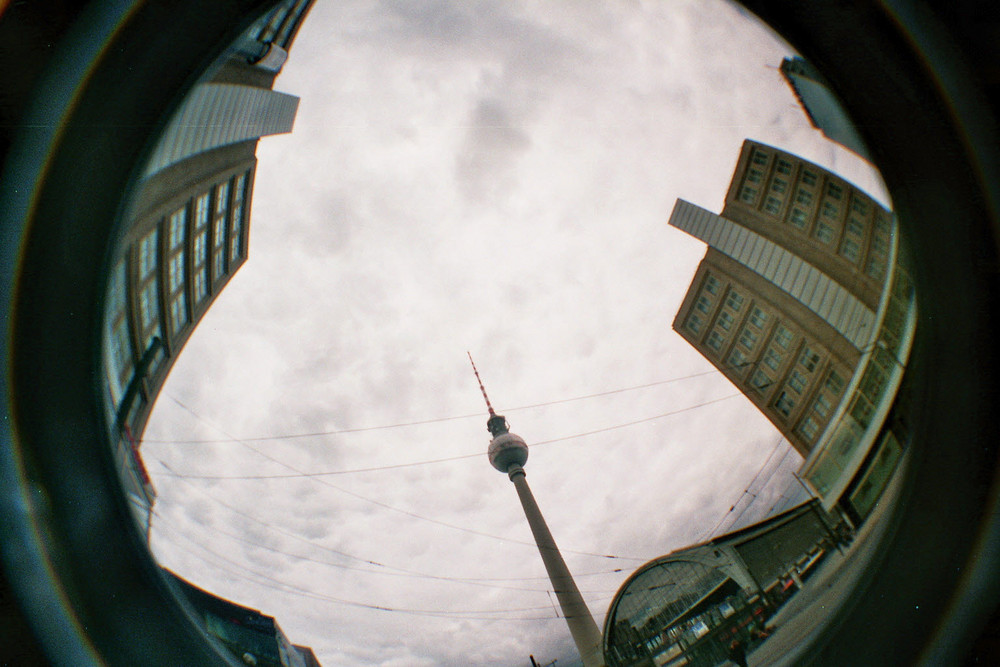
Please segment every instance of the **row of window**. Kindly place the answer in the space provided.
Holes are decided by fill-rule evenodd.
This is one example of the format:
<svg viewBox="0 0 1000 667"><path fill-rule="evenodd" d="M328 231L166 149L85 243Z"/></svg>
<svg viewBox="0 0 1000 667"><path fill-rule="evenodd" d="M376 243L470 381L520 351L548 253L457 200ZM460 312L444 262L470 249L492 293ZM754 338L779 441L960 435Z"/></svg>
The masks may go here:
<svg viewBox="0 0 1000 667"><path fill-rule="evenodd" d="M840 397L843 386L843 379L832 369L827 372L823 385L812 391L814 375L822 369L822 353L804 340L800 346L795 346L795 334L786 325L731 286L724 290L721 281L710 273L706 273L694 307L686 323L687 329L699 335L714 313L715 320L703 343L720 358L728 346L724 364L740 374L748 367L754 368L746 381L750 390L764 399L782 376L786 358L794 354L794 363L784 373L783 383L770 405L781 418L787 421L804 398L812 394L810 405L803 412L796 429L799 436L808 443L814 441ZM716 300L721 298L721 303L715 313ZM742 317L741 312L748 303L748 309ZM742 326L737 330L737 322L742 320ZM764 347L758 354L762 342Z"/></svg>
<svg viewBox="0 0 1000 667"><path fill-rule="evenodd" d="M826 180L814 215L815 187L820 179L815 171L802 167L786 218L789 224L827 246L836 246L836 252L850 262L861 267L871 277L877 280L884 277L891 235L891 226L881 214L875 215L875 225L868 225L867 218L873 207L872 203L851 188L850 204L847 208L848 217L841 230L840 221L843 201L846 195L844 185ZM793 164L780 156L775 160L774 173L764 194L762 202L758 202L767 178L767 166L771 158L767 151L754 148L743 185L738 195L742 202L754 206L775 217L780 217L787 204L786 195L790 186L789 176L793 173ZM866 258L865 252L869 227L872 227L872 237Z"/></svg>
<svg viewBox="0 0 1000 667"><path fill-rule="evenodd" d="M244 244L246 190L249 182L247 172L222 181L170 213L161 223L152 227L130 250L134 281L128 281L128 261L124 257L114 268L109 286L108 308L106 314L105 353L111 402L117 410L139 362L156 344L157 339L166 340L160 305L166 305L167 328L172 339L192 321L192 308L203 304L209 296L210 286L221 280L240 258ZM164 355L152 354L151 365L144 371L147 376L153 374ZM136 343L133 347L130 328L135 327ZM211 231L212 247L207 242ZM133 313L131 325L128 313Z"/></svg>

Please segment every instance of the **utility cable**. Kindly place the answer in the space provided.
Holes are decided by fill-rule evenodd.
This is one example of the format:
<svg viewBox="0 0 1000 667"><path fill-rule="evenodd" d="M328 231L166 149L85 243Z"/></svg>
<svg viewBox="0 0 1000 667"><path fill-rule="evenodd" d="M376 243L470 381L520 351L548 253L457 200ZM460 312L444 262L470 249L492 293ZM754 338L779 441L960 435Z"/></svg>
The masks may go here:
<svg viewBox="0 0 1000 667"><path fill-rule="evenodd" d="M253 442L296 439L391 429L481 417L482 413L471 414L384 425L304 433L240 438L232 437L220 439L159 440L155 439L143 440L143 442L163 444L211 444L237 442ZM510 408L502 412L508 413L583 400L653 387L717 373L717 370L711 370L676 378L580 396ZM167 396L179 404L179 400L168 393Z"/></svg>
<svg viewBox="0 0 1000 667"><path fill-rule="evenodd" d="M529 592L546 592L550 589L509 586L470 579L464 579L430 574L388 566L374 561L358 558L337 550L331 549L300 538L305 543L313 547L382 567L392 569L373 570L319 559L278 549L246 538L212 525L199 523L198 526L246 544L286 557L301 561L305 561L329 567L367 574L425 579L491 588ZM160 521L166 521L175 531L180 532L179 526L159 512L153 512ZM601 591L580 591L586 593L601 594L609 592L601 589ZM271 527L269 523L264 526Z"/></svg>
<svg viewBox="0 0 1000 667"><path fill-rule="evenodd" d="M237 562L179 532L176 533L200 549L233 566L235 570L228 569L195 554L189 550L183 549L188 553L232 576L238 577L264 587L290 594L352 607L380 611L431 617L467 620L542 620L550 617L530 618L506 618L501 616L479 617L466 616L470 614L500 614L547 610L549 605L513 609L487 610L437 610L396 607L361 602L318 593L281 580ZM260 579L255 580L246 575L249 573Z"/></svg>
<svg viewBox="0 0 1000 667"><path fill-rule="evenodd" d="M257 480L320 477L372 472L442 463L473 458L480 458L484 455L480 452L473 454L459 455L451 457L398 464L337 471L303 472L263 475L201 475L177 473L161 461L170 476L188 479L221 480ZM719 398L658 415L594 430L528 444L530 448L584 437L607 432L640 424L675 415L740 396L743 393L734 393ZM182 405L186 409L190 409Z"/></svg>
<svg viewBox="0 0 1000 667"><path fill-rule="evenodd" d="M324 479L314 476L271 456L247 443L240 441L240 444L261 456L295 472L300 476L308 477L323 485L363 501L406 516L457 530L506 542L519 544L538 549L535 543L496 535L423 516L364 496L335 485ZM648 560L637 558L580 551L568 549L563 549L563 553L569 553L600 558L641 562ZM179 405L197 418L221 432L226 433L224 429L213 424L202 417L189 407L178 401Z"/></svg>

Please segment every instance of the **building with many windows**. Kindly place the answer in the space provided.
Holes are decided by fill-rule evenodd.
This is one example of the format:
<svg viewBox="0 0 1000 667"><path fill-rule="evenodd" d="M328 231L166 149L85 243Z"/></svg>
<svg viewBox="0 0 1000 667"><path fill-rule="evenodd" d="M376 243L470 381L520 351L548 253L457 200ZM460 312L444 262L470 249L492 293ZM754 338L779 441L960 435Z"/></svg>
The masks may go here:
<svg viewBox="0 0 1000 667"><path fill-rule="evenodd" d="M673 328L731 380L753 402L805 459L801 473L829 510L874 461L877 434L906 364L916 317L912 285L900 253L893 214L857 188L825 169L781 150L748 140L743 145L721 215L678 199L669 223L709 245L673 323Z"/></svg>
<svg viewBox="0 0 1000 667"><path fill-rule="evenodd" d="M749 140L744 143L722 212L719 216L679 199L669 223L706 242L709 247L674 321L674 328L716 366L760 408L804 458L808 456L831 419L873 333L892 243L893 215L860 190L830 172L788 153Z"/></svg>
<svg viewBox="0 0 1000 667"><path fill-rule="evenodd" d="M155 491L139 457L138 445L157 394L177 356L201 318L237 270L246 262L251 200L256 170L256 145L260 137L292 131L299 98L270 89L312 0L287 0L260 18L233 44L175 111L149 156L126 210L118 251L111 264L105 316L105 359L107 398L119 466L126 491L146 532Z"/></svg>

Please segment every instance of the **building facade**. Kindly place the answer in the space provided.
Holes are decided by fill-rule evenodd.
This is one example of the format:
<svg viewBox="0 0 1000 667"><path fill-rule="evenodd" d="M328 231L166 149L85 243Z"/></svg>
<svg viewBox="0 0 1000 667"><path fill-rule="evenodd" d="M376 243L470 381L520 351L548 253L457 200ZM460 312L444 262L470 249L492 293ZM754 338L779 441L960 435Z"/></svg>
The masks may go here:
<svg viewBox="0 0 1000 667"><path fill-rule="evenodd" d="M803 476L825 501L833 503L862 465L871 445L864 432L874 425L904 367L916 317L911 284L900 256L893 214L856 187L823 168L781 150L748 140L744 143L720 215L678 199L669 223L709 245L675 318L673 328L732 381L781 432L805 460Z"/></svg>
<svg viewBox="0 0 1000 667"><path fill-rule="evenodd" d="M229 49L184 100L168 122L144 166L125 213L119 243L112 261L105 310L104 353L107 407L118 464L126 493L146 534L155 491L139 455L139 444L155 399L174 361L202 317L247 257L250 210L256 167L255 150L259 137L291 131L299 99L271 89L296 32L311 5L311 0L288 0L260 18Z"/></svg>
<svg viewBox="0 0 1000 667"><path fill-rule="evenodd" d="M241 663L261 667L321 667L311 648L293 644L279 626L274 617L263 614L257 610L237 604L214 595L181 578L168 570L163 570L166 577L178 590L180 597L192 607L203 629L216 640Z"/></svg>
<svg viewBox="0 0 1000 667"><path fill-rule="evenodd" d="M832 519L814 499L758 523L661 556L639 567L620 587L609 606L603 632L603 651L607 667L648 667L654 665L716 665L727 660L726 646L735 638L749 641L752 628L761 628L839 541Z"/></svg>

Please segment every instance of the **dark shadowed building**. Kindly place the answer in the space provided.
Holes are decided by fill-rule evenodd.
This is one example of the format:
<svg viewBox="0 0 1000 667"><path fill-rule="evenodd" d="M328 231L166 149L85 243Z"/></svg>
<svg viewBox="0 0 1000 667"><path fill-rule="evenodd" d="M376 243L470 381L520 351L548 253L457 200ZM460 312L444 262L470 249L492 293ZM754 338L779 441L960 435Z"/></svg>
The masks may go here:
<svg viewBox="0 0 1000 667"><path fill-rule="evenodd" d="M158 392L184 344L215 299L246 260L252 195L256 168L255 148L260 137L291 131L299 99L271 89L312 0L288 0L259 18L226 52L174 111L143 167L125 215L117 252L109 261L110 278L105 309L104 354L107 396L117 460L127 494L146 533L155 492L139 457L139 442Z"/></svg>

